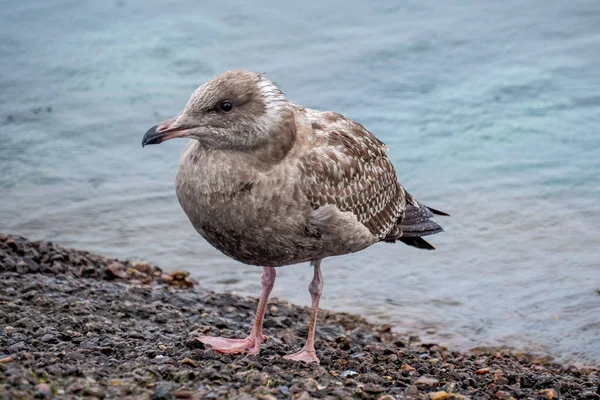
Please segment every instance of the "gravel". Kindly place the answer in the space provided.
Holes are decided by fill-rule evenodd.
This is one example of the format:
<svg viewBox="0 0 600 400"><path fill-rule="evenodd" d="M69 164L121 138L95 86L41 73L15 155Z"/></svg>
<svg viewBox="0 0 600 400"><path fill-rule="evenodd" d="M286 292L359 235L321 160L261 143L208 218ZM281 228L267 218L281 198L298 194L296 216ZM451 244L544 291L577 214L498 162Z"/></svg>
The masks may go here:
<svg viewBox="0 0 600 400"><path fill-rule="evenodd" d="M209 292L182 271L167 273L148 263L113 260L86 252L63 248L48 242L31 242L22 237L0 234L0 398L72 398L235 399L427 399L600 399L600 368L593 366L579 368L546 362L524 354L507 352L459 353L433 343L422 343L415 337L409 339L393 333L390 326L371 324L361 316L324 311L320 313L316 344L322 365L306 365L283 359L282 355L298 350L306 334L309 309L275 299L271 300L265 320L266 341L259 356L219 354L193 339L198 333L236 337L249 332L257 299Z"/></svg>

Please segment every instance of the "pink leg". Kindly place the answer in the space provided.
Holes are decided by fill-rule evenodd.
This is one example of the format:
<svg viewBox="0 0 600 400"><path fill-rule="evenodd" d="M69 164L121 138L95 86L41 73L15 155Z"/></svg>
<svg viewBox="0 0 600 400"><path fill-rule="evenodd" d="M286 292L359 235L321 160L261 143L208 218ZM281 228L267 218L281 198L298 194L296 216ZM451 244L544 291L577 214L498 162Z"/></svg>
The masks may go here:
<svg viewBox="0 0 600 400"><path fill-rule="evenodd" d="M229 339L220 337L202 336L196 337L200 342L211 345L214 350L221 353L243 353L258 354L260 350L260 346L263 341L262 327L268 299L275 282L276 274L276 269L273 267L264 267L261 281L262 289L255 317L251 331L249 335L246 339Z"/></svg>
<svg viewBox="0 0 600 400"><path fill-rule="evenodd" d="M320 268L321 259L312 262L314 269L314 276L309 286L309 293L311 294L312 302L312 308L308 334L306 342L303 348L299 352L284 356L285 359L301 361L308 363L314 362L318 364L320 362L316 354L314 344L318 307L324 284Z"/></svg>

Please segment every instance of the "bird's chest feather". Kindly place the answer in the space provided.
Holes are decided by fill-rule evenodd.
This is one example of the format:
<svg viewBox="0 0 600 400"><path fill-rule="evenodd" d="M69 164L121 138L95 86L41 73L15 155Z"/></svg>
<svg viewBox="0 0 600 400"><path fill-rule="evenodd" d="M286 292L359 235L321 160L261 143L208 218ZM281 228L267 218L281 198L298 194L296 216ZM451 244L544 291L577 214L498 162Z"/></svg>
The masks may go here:
<svg viewBox="0 0 600 400"><path fill-rule="evenodd" d="M272 253L274 246L285 252L290 250L275 246L273 242L285 242L284 237L304 229L297 202L291 201L289 179L285 179L285 174L266 174L256 170L238 160L224 159L219 155L184 152L181 159L177 175L176 184L177 195L180 203L195 229L212 245L226 254L243 262L266 264L268 260L274 258Z"/></svg>
<svg viewBox="0 0 600 400"><path fill-rule="evenodd" d="M179 202L191 221L195 226L208 223L220 226L226 224L233 228L240 223L239 219L248 217L248 212L255 212L258 198L251 195L257 182L257 174L247 168L238 160L225 159L216 155L199 151L190 151L193 149L186 149L182 155L176 178L176 189ZM245 213L240 212L247 209Z"/></svg>

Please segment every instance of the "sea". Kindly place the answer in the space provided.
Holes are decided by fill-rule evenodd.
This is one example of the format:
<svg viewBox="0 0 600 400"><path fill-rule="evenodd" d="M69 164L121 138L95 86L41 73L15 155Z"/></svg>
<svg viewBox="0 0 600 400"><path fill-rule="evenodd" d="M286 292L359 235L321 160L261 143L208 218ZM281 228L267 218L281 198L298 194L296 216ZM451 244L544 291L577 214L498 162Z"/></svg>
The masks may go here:
<svg viewBox="0 0 600 400"><path fill-rule="evenodd" d="M149 127L180 112L195 87L225 70L241 68L268 74L292 100L310 108L337 111L361 123L387 144L401 183L422 203L452 214L438 220L446 232L429 238L437 250L430 253L398 244L381 243L357 254L327 259L323 262L324 290L321 308L361 314L375 322L391 324L396 332L419 336L422 341L440 343L457 350L507 348L577 365L600 365L600 2L594 0L551 2L539 0L477 1L326 1L74 0L0 1L0 230L114 257L147 260L168 270L185 269L204 287L217 291L259 296L261 268L243 265L220 254L197 235L178 204L173 183L184 139L142 149L141 138ZM273 296L302 305L311 304L307 288L313 272L307 263L280 269Z"/></svg>

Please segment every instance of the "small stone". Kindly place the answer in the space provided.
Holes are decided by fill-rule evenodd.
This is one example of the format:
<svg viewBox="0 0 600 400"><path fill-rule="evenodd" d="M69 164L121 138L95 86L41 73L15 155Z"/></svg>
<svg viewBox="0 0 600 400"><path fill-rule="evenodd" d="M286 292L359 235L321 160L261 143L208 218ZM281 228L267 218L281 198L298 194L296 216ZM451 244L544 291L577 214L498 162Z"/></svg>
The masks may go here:
<svg viewBox="0 0 600 400"><path fill-rule="evenodd" d="M16 271L20 274L25 274L27 273L29 268L28 267L27 263L26 263L22 260L21 260L17 263L16 267Z"/></svg>
<svg viewBox="0 0 600 400"><path fill-rule="evenodd" d="M421 340L419 336L415 335L409 337L409 343L417 343L421 342Z"/></svg>
<svg viewBox="0 0 600 400"><path fill-rule="evenodd" d="M29 272L38 272L40 268L39 264L29 257L24 257L23 260L26 264L28 268Z"/></svg>
<svg viewBox="0 0 600 400"><path fill-rule="evenodd" d="M160 400L165 400L172 399L172 396L169 391L170 391L170 386L160 384L156 386L154 394L153 399Z"/></svg>
<svg viewBox="0 0 600 400"><path fill-rule="evenodd" d="M147 261L141 261L137 260L139 261L132 261L131 265L132 265L133 268L140 272L146 273L152 270L151 269L151 268Z"/></svg>
<svg viewBox="0 0 600 400"><path fill-rule="evenodd" d="M171 358L167 356L159 355L157 355L152 361L153 364L175 364L174 360Z"/></svg>
<svg viewBox="0 0 600 400"><path fill-rule="evenodd" d="M229 324L228 323L225 319L221 318L219 318L215 321L214 325L216 328L221 329L225 329L229 328Z"/></svg>
<svg viewBox="0 0 600 400"><path fill-rule="evenodd" d="M479 369L475 372L477 373L475 374L482 375L486 374L490 372L490 368L481 368L483 369Z"/></svg>
<svg viewBox="0 0 600 400"><path fill-rule="evenodd" d="M28 291L22 295L22 298L26 300L31 300L35 298L37 294L37 291L35 290L30 290Z"/></svg>
<svg viewBox="0 0 600 400"><path fill-rule="evenodd" d="M430 400L447 400L450 396L450 394L444 391L440 391L438 392L434 392L429 394L429 396Z"/></svg>
<svg viewBox="0 0 600 400"><path fill-rule="evenodd" d="M315 392L319 390L318 383L312 378L307 378L304 383L304 388L310 392Z"/></svg>
<svg viewBox="0 0 600 400"><path fill-rule="evenodd" d="M510 393L509 393L505 391L497 391L494 396L496 399L503 400L509 400L511 397Z"/></svg>
<svg viewBox="0 0 600 400"><path fill-rule="evenodd" d="M456 391L457 385L455 382L451 382L444 385L443 390L449 393L453 393Z"/></svg>
<svg viewBox="0 0 600 400"><path fill-rule="evenodd" d="M87 388L84 388L84 393L90 396L98 397L99 398L103 398L105 397L105 393L103 389L101 387L97 386L91 386Z"/></svg>
<svg viewBox="0 0 600 400"><path fill-rule="evenodd" d="M304 391L297 397L297 400L310 400L314 398L310 396L308 392Z"/></svg>
<svg viewBox="0 0 600 400"><path fill-rule="evenodd" d="M351 345L349 338L345 335L336 336L334 340L341 350L350 350L352 346Z"/></svg>
<svg viewBox="0 0 600 400"><path fill-rule="evenodd" d="M27 349L26 348L26 344L22 341L18 341L20 342L15 343L10 346L11 350L15 351L19 351Z"/></svg>
<svg viewBox="0 0 600 400"><path fill-rule="evenodd" d="M342 378L349 378L358 375L358 372L351 370L346 370L342 372L340 376Z"/></svg>
<svg viewBox="0 0 600 400"><path fill-rule="evenodd" d="M585 375L589 375L594 372L600 372L600 367L590 366L585 366L581 367L581 372L585 374Z"/></svg>
<svg viewBox="0 0 600 400"><path fill-rule="evenodd" d="M288 396L289 392L289 387L287 386L279 386L277 390L285 396Z"/></svg>
<svg viewBox="0 0 600 400"><path fill-rule="evenodd" d="M11 326L8 325L4 327L4 332L7 334L12 334L15 330L15 328Z"/></svg>
<svg viewBox="0 0 600 400"><path fill-rule="evenodd" d="M279 312L279 308L275 305L272 305L270 308L270 312L273 313L277 313Z"/></svg>
<svg viewBox="0 0 600 400"><path fill-rule="evenodd" d="M384 395L378 398L378 400L395 400L397 399L393 396L388 394L389 395Z"/></svg>
<svg viewBox="0 0 600 400"><path fill-rule="evenodd" d="M402 364L401 368L402 372L406 372L407 373L415 371L415 368L407 364Z"/></svg>
<svg viewBox="0 0 600 400"><path fill-rule="evenodd" d="M380 386L372 383L366 383L364 386L364 390L365 392L374 393L379 393L383 392L384 389Z"/></svg>
<svg viewBox="0 0 600 400"><path fill-rule="evenodd" d="M192 392L184 389L178 389L174 394L176 398L188 399L192 399L194 395L193 394Z"/></svg>
<svg viewBox="0 0 600 400"><path fill-rule="evenodd" d="M57 337L56 336L49 333L45 334L45 336L44 334L40 340L45 343L57 343L58 341Z"/></svg>
<svg viewBox="0 0 600 400"><path fill-rule="evenodd" d="M557 394L556 390L552 389L544 389L539 391L539 394L543 395L548 399L553 399L558 398L558 394Z"/></svg>
<svg viewBox="0 0 600 400"><path fill-rule="evenodd" d="M431 387L439 385L439 380L435 378L425 376L421 376L413 383L416 385L430 386Z"/></svg>
<svg viewBox="0 0 600 400"><path fill-rule="evenodd" d="M78 351L73 351L75 352L70 352L66 353L65 358L78 361L81 361L85 359L85 355L82 353Z"/></svg>
<svg viewBox="0 0 600 400"><path fill-rule="evenodd" d="M50 386L44 383L41 383L35 386L35 397L40 398L50 398L53 394L51 389Z"/></svg>
<svg viewBox="0 0 600 400"><path fill-rule="evenodd" d="M294 344L297 340L297 339L293 332L289 330L287 330L280 333L280 339L283 344L285 344L289 345Z"/></svg>
<svg viewBox="0 0 600 400"><path fill-rule="evenodd" d="M189 274L189 272L183 271L175 271L170 273L170 274L173 278L173 280L180 281L186 280L184 279L187 278Z"/></svg>
<svg viewBox="0 0 600 400"><path fill-rule="evenodd" d="M202 355L204 359L214 359L216 358L218 353L213 349L211 348L207 348L209 349L205 349Z"/></svg>
<svg viewBox="0 0 600 400"><path fill-rule="evenodd" d="M82 391L84 387L83 386L81 383L77 382L76 382L72 384L67 388L67 390L68 392L73 393L77 393Z"/></svg>
<svg viewBox="0 0 600 400"><path fill-rule="evenodd" d="M9 357L0 358L0 364L4 364L9 363L13 361L13 357L11 356L7 356Z"/></svg>
<svg viewBox="0 0 600 400"><path fill-rule="evenodd" d="M494 376L493 380L496 385L507 385L509 384L509 380L504 376L503 377L502 372L501 370L497 370L494 372Z"/></svg>
<svg viewBox="0 0 600 400"><path fill-rule="evenodd" d="M128 275L124 269L122 264L118 263L111 263L106 269L107 276L109 279L114 278L127 279Z"/></svg>
<svg viewBox="0 0 600 400"><path fill-rule="evenodd" d="M188 358L185 358L179 362L182 365L187 365L195 368L197 365L192 359Z"/></svg>

